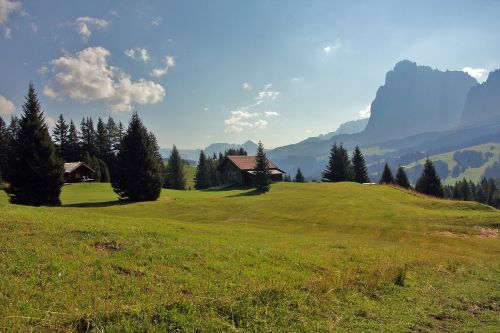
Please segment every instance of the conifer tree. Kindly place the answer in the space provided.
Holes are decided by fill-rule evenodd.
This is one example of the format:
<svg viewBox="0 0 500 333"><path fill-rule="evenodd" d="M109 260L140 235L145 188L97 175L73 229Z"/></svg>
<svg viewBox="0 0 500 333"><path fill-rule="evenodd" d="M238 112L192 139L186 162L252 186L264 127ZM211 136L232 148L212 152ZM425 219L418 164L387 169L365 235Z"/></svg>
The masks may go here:
<svg viewBox="0 0 500 333"><path fill-rule="evenodd" d="M392 184L394 183L394 179L391 171L387 163L385 163L384 169L380 180L379 183L380 184Z"/></svg>
<svg viewBox="0 0 500 333"><path fill-rule="evenodd" d="M79 136L76 126L75 127L74 123L71 119L68 131L67 154L67 162L73 162L77 161L81 159L80 157L81 153L80 151Z"/></svg>
<svg viewBox="0 0 500 333"><path fill-rule="evenodd" d="M352 174L353 172L351 163L348 157L347 150L343 148L341 143L338 147L335 142L330 151L329 161L327 166L323 173L323 181L330 182L336 182L347 181L353 178Z"/></svg>
<svg viewBox="0 0 500 333"><path fill-rule="evenodd" d="M299 169L298 167L297 172L294 179L295 182L305 182L305 179L300 168Z"/></svg>
<svg viewBox="0 0 500 333"><path fill-rule="evenodd" d="M100 117L98 118L96 134L95 135L96 139L95 143L96 147L97 155L100 159L106 161L109 157L111 153L111 149L109 136L107 127L103 120Z"/></svg>
<svg viewBox="0 0 500 333"><path fill-rule="evenodd" d="M17 116L13 115L12 117L11 115L11 120L8 128L9 136L11 141L17 140L18 135L20 126L20 120Z"/></svg>
<svg viewBox="0 0 500 333"><path fill-rule="evenodd" d="M407 189L411 188L411 186L405 171L403 167L399 165L395 180L395 184L399 186Z"/></svg>
<svg viewBox="0 0 500 333"><path fill-rule="evenodd" d="M354 151L353 154L352 160L354 177L353 178L354 181L360 183L369 183L370 181L368 174L367 169L363 155L359 148L359 146L356 146Z"/></svg>
<svg viewBox="0 0 500 333"><path fill-rule="evenodd" d="M194 188L198 190L205 189L209 188L211 186L210 171L209 161L207 161L206 157L203 151L203 149L200 153L199 159L196 171L194 182Z"/></svg>
<svg viewBox="0 0 500 333"><path fill-rule="evenodd" d="M4 179L7 173L8 164L7 162L9 147L10 142L8 129L6 124L2 118L0 116L0 182Z"/></svg>
<svg viewBox="0 0 500 333"><path fill-rule="evenodd" d="M165 186L170 189L185 190L186 188L186 184L184 170L184 163L181 158L179 153L175 145L174 145L170 156L168 162L166 169L166 173Z"/></svg>
<svg viewBox="0 0 500 333"><path fill-rule="evenodd" d="M62 114L61 113L58 119L53 130L53 134L54 142L56 146L56 150L58 154L63 160L67 161L68 157L68 136L69 126L66 122Z"/></svg>
<svg viewBox="0 0 500 333"><path fill-rule="evenodd" d="M324 182L333 182L338 181L338 176L337 178L336 169L337 171L339 161L338 156L338 148L336 142L335 142L332 147L330 151L329 160L326 169L323 171L322 176Z"/></svg>
<svg viewBox="0 0 500 333"><path fill-rule="evenodd" d="M257 191L264 193L269 191L271 182L271 173L269 169L269 162L265 153L263 144L259 140L258 147L256 157L256 161L254 179L255 186Z"/></svg>
<svg viewBox="0 0 500 333"><path fill-rule="evenodd" d="M96 133L93 121L91 117L85 118L87 119L82 119L80 131L80 138L81 146L83 153L86 151L92 156L94 156L97 154L96 141Z"/></svg>
<svg viewBox="0 0 500 333"><path fill-rule="evenodd" d="M120 139L118 133L118 127L115 122L113 118L109 116L106 124L106 128L108 136L108 140L107 145L109 148L112 153L115 148L114 148L117 144Z"/></svg>
<svg viewBox="0 0 500 333"><path fill-rule="evenodd" d="M159 154L156 142L152 140L152 134L148 132L136 112L132 116L128 129L121 142L121 148L117 156L116 174L112 177L112 185L114 190L122 200L137 201L154 201L159 197L162 183L162 168L158 158Z"/></svg>
<svg viewBox="0 0 500 333"><path fill-rule="evenodd" d="M35 205L60 205L60 194L64 179L63 161L57 157L45 120L43 112L33 85L30 84L23 108L23 112L16 135L12 140L12 147L9 151L8 162L8 181L10 185L7 190L11 202L16 204Z"/></svg>
<svg viewBox="0 0 500 333"><path fill-rule="evenodd" d="M443 197L444 193L443 192L443 188L439 177L436 171L432 162L427 158L421 175L416 184L415 188L418 192L429 195L437 197Z"/></svg>

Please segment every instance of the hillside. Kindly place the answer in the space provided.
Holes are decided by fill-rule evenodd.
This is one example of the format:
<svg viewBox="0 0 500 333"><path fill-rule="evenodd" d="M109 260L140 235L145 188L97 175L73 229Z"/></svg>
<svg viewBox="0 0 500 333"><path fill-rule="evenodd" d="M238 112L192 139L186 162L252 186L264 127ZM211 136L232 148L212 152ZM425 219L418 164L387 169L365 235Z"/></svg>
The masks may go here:
<svg viewBox="0 0 500 333"><path fill-rule="evenodd" d="M108 184L80 184L63 187L63 206L51 208L8 205L4 192L0 194L0 331L178 331L218 332L291 331L298 332L365 331L497 331L500 324L499 252L498 225L500 212L476 203L435 200L386 186L366 186L348 183L328 184L302 184L283 183L274 185L269 193L259 196L247 190L207 191L163 191L159 201L128 204L117 201Z"/></svg>

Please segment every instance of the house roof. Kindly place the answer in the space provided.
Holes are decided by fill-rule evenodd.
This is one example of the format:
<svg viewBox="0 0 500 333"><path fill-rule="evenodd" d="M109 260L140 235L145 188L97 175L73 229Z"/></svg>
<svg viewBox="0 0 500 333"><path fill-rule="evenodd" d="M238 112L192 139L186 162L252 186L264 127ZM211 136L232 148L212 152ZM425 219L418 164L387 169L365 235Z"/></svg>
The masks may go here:
<svg viewBox="0 0 500 333"><path fill-rule="evenodd" d="M227 158L225 159L230 161L240 169L246 171L255 169L256 163L256 156L235 156L231 155L226 157ZM272 170L277 170L281 171L273 162L269 160L269 169Z"/></svg>
<svg viewBox="0 0 500 333"><path fill-rule="evenodd" d="M95 172L95 170L94 170L85 164L81 162L72 162L68 163L64 163L64 172L66 173L70 173L74 171L82 165L87 168L93 172Z"/></svg>

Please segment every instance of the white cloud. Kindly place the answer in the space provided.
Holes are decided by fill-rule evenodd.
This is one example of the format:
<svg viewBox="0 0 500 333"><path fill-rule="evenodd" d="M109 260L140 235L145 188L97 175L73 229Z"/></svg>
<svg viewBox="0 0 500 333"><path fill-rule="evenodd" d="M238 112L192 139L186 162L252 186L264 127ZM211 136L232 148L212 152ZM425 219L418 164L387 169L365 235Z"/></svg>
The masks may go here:
<svg viewBox="0 0 500 333"><path fill-rule="evenodd" d="M107 63L107 58L111 53L103 47L89 47L73 55L69 54L51 61L52 71L56 74L48 80L44 88L44 94L49 97L59 99L66 97L82 102L103 101L111 111L117 112L124 111L132 111L132 104L150 104L162 101L166 93L162 86L154 82L143 79L133 82L129 75Z"/></svg>
<svg viewBox="0 0 500 333"><path fill-rule="evenodd" d="M300 83L304 81L304 78L300 77L294 77L289 81L292 83Z"/></svg>
<svg viewBox="0 0 500 333"><path fill-rule="evenodd" d="M49 116L45 116L45 123L49 129L54 128L56 124L56 120L53 118Z"/></svg>
<svg viewBox="0 0 500 333"><path fill-rule="evenodd" d="M358 112L360 119L369 118L371 114L371 104L369 104L366 108Z"/></svg>
<svg viewBox="0 0 500 333"><path fill-rule="evenodd" d="M464 67L462 70L462 71L467 73L471 76L480 81L484 81L486 79L488 72L488 70L482 68L478 68Z"/></svg>
<svg viewBox="0 0 500 333"><path fill-rule="evenodd" d="M9 27L5 27L4 30L4 36L6 39L10 39L11 37L11 32L12 32L10 28Z"/></svg>
<svg viewBox="0 0 500 333"><path fill-rule="evenodd" d="M0 95L0 115L3 116L9 115L14 113L15 111L15 107L13 103L14 102L12 102L6 98L4 96Z"/></svg>
<svg viewBox="0 0 500 333"><path fill-rule="evenodd" d="M143 48L136 47L132 49L126 49L124 52L125 55L130 58L136 60L141 60L145 63L147 63L150 59L150 55L147 49Z"/></svg>
<svg viewBox="0 0 500 333"><path fill-rule="evenodd" d="M167 74L170 68L175 66L175 61L174 57L170 56L167 55L164 60L164 67L160 67L154 68L150 75L154 77L160 77Z"/></svg>
<svg viewBox="0 0 500 333"><path fill-rule="evenodd" d="M324 47L323 48L324 53L328 54L326 55L332 54L339 50L340 49L342 45L340 41L336 41L335 43L331 45L327 45Z"/></svg>
<svg viewBox="0 0 500 333"><path fill-rule="evenodd" d="M118 12L115 10L110 10L109 13L111 16L118 17L120 16Z"/></svg>
<svg viewBox="0 0 500 333"><path fill-rule="evenodd" d="M38 32L38 27L35 23L31 23L30 26L33 32L36 33Z"/></svg>
<svg viewBox="0 0 500 333"><path fill-rule="evenodd" d="M207 112L205 111L209 111L209 108L208 107L204 107L203 110L203 111Z"/></svg>
<svg viewBox="0 0 500 333"><path fill-rule="evenodd" d="M21 2L17 1L7 0L0 0L0 25L1 25L7 22L11 13L18 12L22 12L22 7Z"/></svg>
<svg viewBox="0 0 500 333"><path fill-rule="evenodd" d="M252 104L240 107L230 111L230 117L224 121L226 128L226 132L240 132L246 129L254 128L259 129L263 129L268 125L268 121L261 117L268 117L279 116L279 113L270 110L263 112L250 112L250 110L264 103L267 99L272 100L276 99L280 92L268 90L272 87L271 83L265 85L264 90L257 93L255 98L256 102Z"/></svg>
<svg viewBox="0 0 500 333"><path fill-rule="evenodd" d="M38 73L43 75L44 74L48 73L49 72L49 68L47 66L43 66L37 69L37 71Z"/></svg>
<svg viewBox="0 0 500 333"><path fill-rule="evenodd" d="M253 88L253 87L250 83L246 82L244 82L242 86L242 89L247 91L251 91Z"/></svg>
<svg viewBox="0 0 500 333"><path fill-rule="evenodd" d="M155 26L159 26L162 21L162 18L160 17L156 17L152 19L151 24L151 25Z"/></svg>
<svg viewBox="0 0 500 333"><path fill-rule="evenodd" d="M277 112L273 111L265 111L264 113L266 117L280 116L278 115L281 115Z"/></svg>
<svg viewBox="0 0 500 333"><path fill-rule="evenodd" d="M108 26L109 22L103 19L90 17L80 17L75 20L74 24L83 41L87 43L92 33L91 29L95 28L95 29L99 30L104 29Z"/></svg>

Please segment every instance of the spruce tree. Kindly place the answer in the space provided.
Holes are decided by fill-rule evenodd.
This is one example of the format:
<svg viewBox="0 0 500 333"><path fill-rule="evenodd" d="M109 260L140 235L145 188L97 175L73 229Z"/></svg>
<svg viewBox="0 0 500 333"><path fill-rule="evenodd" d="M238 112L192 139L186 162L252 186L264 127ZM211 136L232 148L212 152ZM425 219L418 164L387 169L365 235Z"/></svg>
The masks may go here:
<svg viewBox="0 0 500 333"><path fill-rule="evenodd" d="M175 145L174 145L170 156L168 162L166 169L165 187L172 189L181 190L186 190L186 185L184 169L184 163L181 158L179 153Z"/></svg>
<svg viewBox="0 0 500 333"><path fill-rule="evenodd" d="M7 190L11 202L16 204L35 205L60 205L60 194L64 179L63 161L58 158L46 124L43 112L33 85L30 83L23 109L23 114L20 120L16 136L12 141L12 147L9 151L8 162L8 181L10 185Z"/></svg>
<svg viewBox="0 0 500 333"><path fill-rule="evenodd" d="M81 160L81 153L79 139L79 135L76 127L71 119L68 131L67 154L67 162L74 162L80 160Z"/></svg>
<svg viewBox="0 0 500 333"><path fill-rule="evenodd" d="M353 154L352 160L353 168L353 174L354 172L353 179L354 181L360 183L369 183L370 181L368 174L367 169L363 155L359 148L359 146L356 146L354 151Z"/></svg>
<svg viewBox="0 0 500 333"><path fill-rule="evenodd" d="M3 119L0 116L0 182L6 177L7 173L8 164L7 161L10 142L10 138L7 126Z"/></svg>
<svg viewBox="0 0 500 333"><path fill-rule="evenodd" d="M399 186L407 189L411 188L411 186L405 171L403 167L399 165L395 180L395 184Z"/></svg>
<svg viewBox="0 0 500 333"><path fill-rule="evenodd" d="M159 154L156 142L152 140L152 134L148 132L136 112L132 116L128 129L121 142L121 148L117 156L116 174L113 176L112 185L114 190L122 200L137 201L152 201L157 200L161 192L162 178L162 168L158 158Z"/></svg>
<svg viewBox="0 0 500 333"><path fill-rule="evenodd" d="M439 177L436 171L432 162L427 158L421 175L416 184L415 188L418 192L429 195L437 197L443 197L444 193L443 192L443 188Z"/></svg>
<svg viewBox="0 0 500 333"><path fill-rule="evenodd" d="M337 165L339 160L338 157L338 148L336 142L332 145L332 147L330 151L329 160L325 170L322 173L322 177L324 182L333 182L337 181L338 177L337 176L336 171L338 167Z"/></svg>
<svg viewBox="0 0 500 333"><path fill-rule="evenodd" d="M53 134L54 142L56 146L56 150L58 154L63 160L68 161L68 138L69 126L66 122L62 114L61 113L58 119L53 130Z"/></svg>
<svg viewBox="0 0 500 333"><path fill-rule="evenodd" d="M392 184L394 183L394 179L391 171L387 163L385 163L384 169L380 180L379 183L380 184Z"/></svg>
<svg viewBox="0 0 500 333"><path fill-rule="evenodd" d="M298 167L297 172L294 179L295 182L305 182L305 179L302 173L300 167L299 169Z"/></svg>
<svg viewBox="0 0 500 333"><path fill-rule="evenodd" d="M263 144L259 140L258 147L256 157L256 161L254 179L254 183L257 191L264 193L269 191L271 182L271 173L269 169L269 162L265 153Z"/></svg>
<svg viewBox="0 0 500 333"><path fill-rule="evenodd" d="M95 135L96 139L95 143L96 147L97 155L101 160L107 160L111 153L111 149L108 131L107 126L101 118L98 118L96 134Z"/></svg>
<svg viewBox="0 0 500 333"><path fill-rule="evenodd" d="M93 121L91 117L82 119L80 131L80 141L83 154L86 150L91 156L95 156L97 154L96 141L96 133Z"/></svg>
<svg viewBox="0 0 500 333"><path fill-rule="evenodd" d="M196 171L194 182L194 188L198 190L205 189L209 188L211 186L210 171L210 166L203 151L203 149L200 153L199 159Z"/></svg>
<svg viewBox="0 0 500 333"><path fill-rule="evenodd" d="M335 182L348 181L353 178L353 174L352 165L348 157L347 150L340 144L338 147L335 142L331 149L328 164L322 175L323 175L323 181L330 182Z"/></svg>

